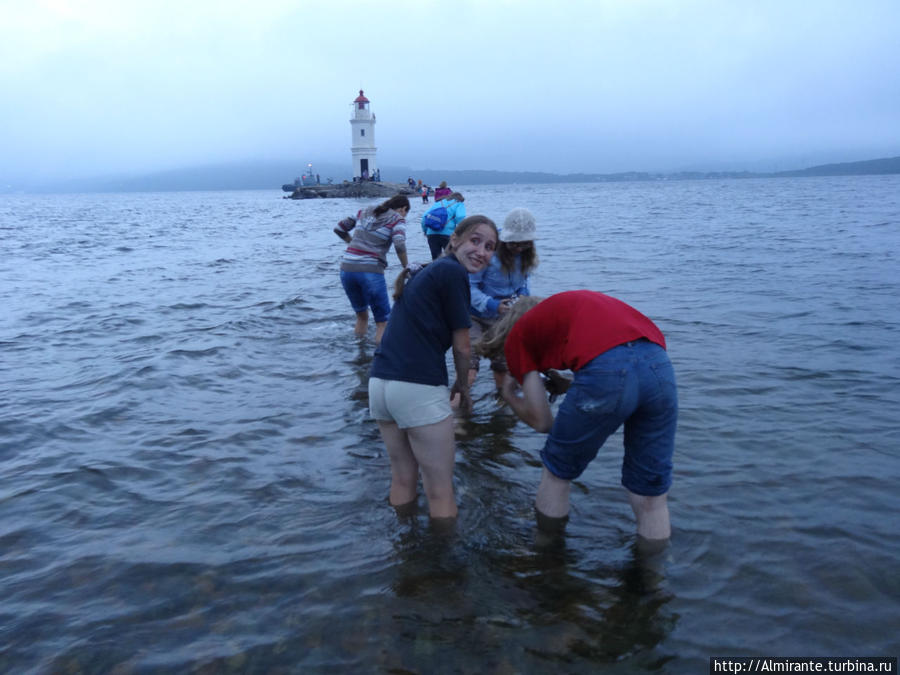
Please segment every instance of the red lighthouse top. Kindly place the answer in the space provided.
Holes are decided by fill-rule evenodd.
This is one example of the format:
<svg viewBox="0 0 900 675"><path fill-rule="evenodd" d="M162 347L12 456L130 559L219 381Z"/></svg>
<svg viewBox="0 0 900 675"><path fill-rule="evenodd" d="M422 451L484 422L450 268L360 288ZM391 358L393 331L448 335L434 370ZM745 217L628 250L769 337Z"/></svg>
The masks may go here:
<svg viewBox="0 0 900 675"><path fill-rule="evenodd" d="M362 89L359 90L359 95L354 101L354 103L358 103L361 104L365 103L369 103L369 99L365 97Z"/></svg>

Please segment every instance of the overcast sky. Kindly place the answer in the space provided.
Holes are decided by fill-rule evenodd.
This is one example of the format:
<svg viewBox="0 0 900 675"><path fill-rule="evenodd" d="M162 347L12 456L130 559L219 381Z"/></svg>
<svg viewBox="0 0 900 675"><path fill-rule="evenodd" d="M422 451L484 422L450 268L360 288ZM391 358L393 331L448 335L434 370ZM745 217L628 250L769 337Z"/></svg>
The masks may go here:
<svg viewBox="0 0 900 675"><path fill-rule="evenodd" d="M562 173L695 168L772 169L900 155L900 0L570 0L554 3L543 0L378 0L0 0L0 180L91 176L257 159L294 159L299 164L345 161L350 166L350 103L363 88L377 117L378 165L414 168L540 170Z"/></svg>

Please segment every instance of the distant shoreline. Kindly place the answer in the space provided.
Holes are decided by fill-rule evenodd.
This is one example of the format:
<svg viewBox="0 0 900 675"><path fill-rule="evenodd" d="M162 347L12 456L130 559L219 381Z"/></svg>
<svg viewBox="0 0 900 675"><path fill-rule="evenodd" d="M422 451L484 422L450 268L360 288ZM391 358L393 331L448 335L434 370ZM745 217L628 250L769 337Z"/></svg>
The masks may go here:
<svg viewBox="0 0 900 675"><path fill-rule="evenodd" d="M404 167L382 167L382 173L386 182L404 184L409 176L435 186L443 179L452 185L481 185L634 182L725 179L809 177L900 174L900 157L820 165L798 170L770 172L732 171L626 172L605 174L525 172L486 170L415 170ZM23 193L70 193L245 190L265 189L280 190L282 185L293 180L294 164L279 162L186 168L139 176L69 180L40 185L0 185L0 194ZM337 167L329 166L323 177L330 174Z"/></svg>
<svg viewBox="0 0 900 675"><path fill-rule="evenodd" d="M487 184L532 183L538 184L655 181L723 179L842 176L857 175L881 175L900 174L900 157L821 165L798 170L771 172L731 171L627 172L605 174L556 174L532 172L466 171L425 171L418 174L427 183L434 181L438 175L452 184Z"/></svg>

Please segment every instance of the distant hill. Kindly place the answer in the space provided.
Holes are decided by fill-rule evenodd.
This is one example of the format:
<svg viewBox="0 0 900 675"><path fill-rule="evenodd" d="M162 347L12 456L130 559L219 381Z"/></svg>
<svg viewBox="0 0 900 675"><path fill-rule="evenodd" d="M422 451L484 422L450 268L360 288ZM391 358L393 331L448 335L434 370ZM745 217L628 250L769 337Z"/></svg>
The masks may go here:
<svg viewBox="0 0 900 675"><path fill-rule="evenodd" d="M778 176L835 176L900 174L900 157L894 157L854 162L822 165L800 170L779 172L771 175Z"/></svg>
<svg viewBox="0 0 900 675"><path fill-rule="evenodd" d="M431 169L419 170L402 167L382 167L382 176L385 180L402 183L410 177L416 180L422 180L425 184L436 186L442 181L446 181L451 185L511 184L518 183L534 184L551 183L591 182L597 181L597 175L581 173L575 174L557 174L542 172L518 172L487 170L441 170Z"/></svg>
<svg viewBox="0 0 900 675"><path fill-rule="evenodd" d="M133 192L280 189L283 183L291 183L307 170L302 163L283 161L260 161L190 167L150 173L142 175L68 180L40 186L35 190L41 192ZM318 172L323 183L330 177L339 183L348 167L335 164L314 164L313 173Z"/></svg>
<svg viewBox="0 0 900 675"><path fill-rule="evenodd" d="M417 170L406 167L381 167L384 181L403 183L410 177L434 186L445 180L451 185L586 183L599 182L722 179L749 178L900 174L900 157L816 166L804 169L771 173L739 172L628 172L607 174L526 172L483 170ZM303 164L281 160L248 162L194 167L138 175L59 181L51 184L32 187L27 191L44 192L125 192L265 189L280 190L282 185L292 182L307 169ZM324 184L330 177L337 183L349 178L349 163L314 163L313 172L319 174Z"/></svg>
<svg viewBox="0 0 900 675"><path fill-rule="evenodd" d="M443 171L435 170L413 171L406 168L400 172L409 171L409 175L430 185L435 185L445 179L450 185L478 185L483 184L603 182L677 180L728 179L776 177L900 174L900 157L889 158L847 163L823 165L800 170L766 173L744 171L688 172L629 172L606 174L557 174L533 172L509 172L480 170L458 171ZM404 178L385 169L382 174L393 176L389 179L400 183Z"/></svg>

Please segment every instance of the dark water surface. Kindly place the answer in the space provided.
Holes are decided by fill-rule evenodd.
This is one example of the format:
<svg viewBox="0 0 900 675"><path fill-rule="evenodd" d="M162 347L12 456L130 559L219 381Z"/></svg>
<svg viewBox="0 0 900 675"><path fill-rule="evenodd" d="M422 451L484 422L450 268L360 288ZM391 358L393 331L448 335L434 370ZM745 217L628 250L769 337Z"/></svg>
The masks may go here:
<svg viewBox="0 0 900 675"><path fill-rule="evenodd" d="M0 672L194 672L705 673L709 655L898 655L900 643L900 176L847 178L479 187L464 190L469 211L501 218L514 205L532 208L539 221L541 265L531 284L538 295L585 287L616 295L651 316L665 332L679 379L681 411L671 503L674 532L670 547L656 556L635 549L632 517L619 482L621 436L614 437L573 489L571 520L564 539L545 539L534 528L532 502L540 471L541 438L496 404L486 371L475 386L475 414L460 421L456 478L461 515L455 533L434 531L424 510L400 517L388 505L389 465L368 410L366 384L373 344L352 337L353 316L338 281L337 260L343 247L330 228L365 202L282 200L276 191L0 197ZM424 236L411 227L411 260L428 259Z"/></svg>

